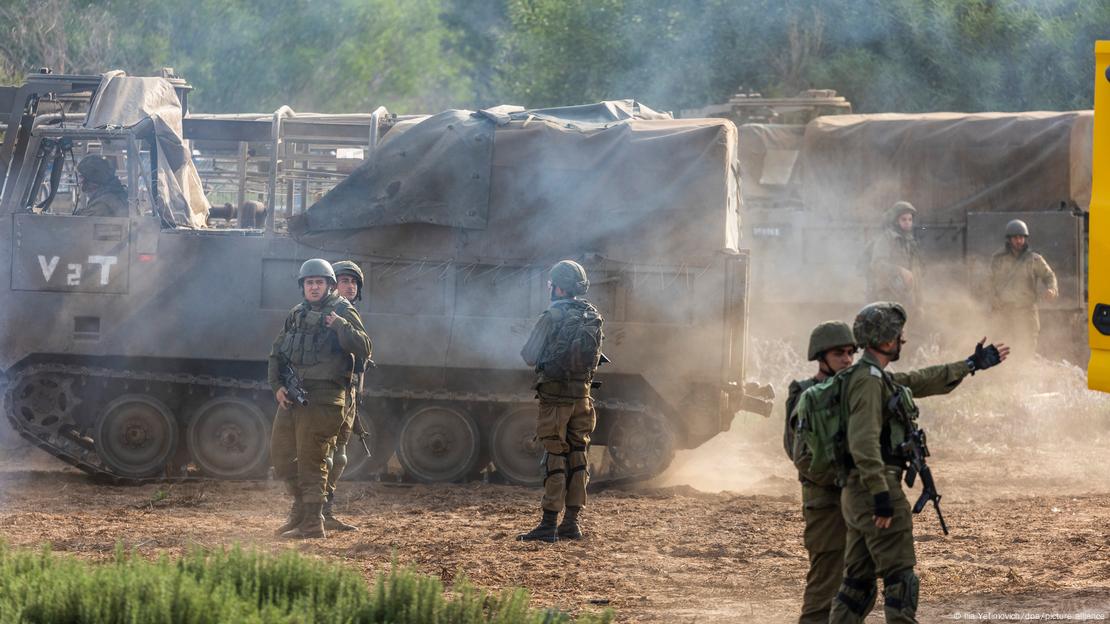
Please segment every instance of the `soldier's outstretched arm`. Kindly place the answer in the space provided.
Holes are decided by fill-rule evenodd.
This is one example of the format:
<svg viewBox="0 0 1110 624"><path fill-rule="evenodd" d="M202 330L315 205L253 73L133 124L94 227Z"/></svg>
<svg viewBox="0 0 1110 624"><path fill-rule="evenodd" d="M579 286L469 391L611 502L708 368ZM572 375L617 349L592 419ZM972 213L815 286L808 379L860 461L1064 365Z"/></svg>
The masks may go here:
<svg viewBox="0 0 1110 624"><path fill-rule="evenodd" d="M946 394L954 390L971 371L965 359L955 362L927 367L906 372L893 373L892 377L897 384L909 387L914 396L918 398Z"/></svg>

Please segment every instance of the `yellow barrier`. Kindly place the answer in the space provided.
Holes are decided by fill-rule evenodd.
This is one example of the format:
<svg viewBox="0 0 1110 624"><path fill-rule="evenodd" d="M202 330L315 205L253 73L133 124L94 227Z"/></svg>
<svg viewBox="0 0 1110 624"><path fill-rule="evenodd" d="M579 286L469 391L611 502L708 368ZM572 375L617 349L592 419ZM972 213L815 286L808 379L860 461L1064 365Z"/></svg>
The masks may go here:
<svg viewBox="0 0 1110 624"><path fill-rule="evenodd" d="M1110 76L1106 73L1110 65L1110 41L1097 41L1095 47L1096 66L1094 96L1093 176L1089 226L1089 264L1088 331L1091 356L1088 367L1088 387L1110 393Z"/></svg>

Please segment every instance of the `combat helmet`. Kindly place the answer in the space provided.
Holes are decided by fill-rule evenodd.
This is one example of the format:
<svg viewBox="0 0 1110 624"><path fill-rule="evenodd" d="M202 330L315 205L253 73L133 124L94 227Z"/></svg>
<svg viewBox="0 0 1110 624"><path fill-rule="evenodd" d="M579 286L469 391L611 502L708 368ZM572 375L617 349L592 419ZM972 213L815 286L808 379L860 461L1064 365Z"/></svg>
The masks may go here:
<svg viewBox="0 0 1110 624"><path fill-rule="evenodd" d="M867 305L860 310L856 317L853 325L852 332L859 347L874 347L895 340L901 333L908 318L906 311L900 304L893 302L876 302Z"/></svg>
<svg viewBox="0 0 1110 624"><path fill-rule="evenodd" d="M590 284L585 269L578 263L571 260L562 260L554 265L550 271L549 278L552 284L560 288L573 296L585 294L588 290Z"/></svg>
<svg viewBox="0 0 1110 624"><path fill-rule="evenodd" d="M808 348L808 361L816 361L821 354L833 348L852 345L856 344L855 338L852 329L847 323L840 321L825 321L815 327L810 336Z"/></svg>
<svg viewBox="0 0 1110 624"><path fill-rule="evenodd" d="M905 201L896 201L887 212L887 219L891 226L897 226L897 220L903 215L908 213L914 215L916 219L917 212L916 208L909 202Z"/></svg>
<svg viewBox="0 0 1110 624"><path fill-rule="evenodd" d="M327 278L333 287L337 284L336 276L333 268L331 264L325 260L317 258L313 258L304 262L300 268L298 280L299 285L303 288L304 280L309 277L322 277Z"/></svg>
<svg viewBox="0 0 1110 624"><path fill-rule="evenodd" d="M109 184L116 179L116 169L113 163L108 159L103 156L92 154L84 157L77 165L77 172L86 180L95 184L103 185Z"/></svg>
<svg viewBox="0 0 1110 624"><path fill-rule="evenodd" d="M1026 223L1022 220L1018 219L1014 219L1007 223L1005 229L1005 237L1008 238L1014 236L1021 236L1030 237L1029 229Z"/></svg>
<svg viewBox="0 0 1110 624"><path fill-rule="evenodd" d="M364 284L364 275L358 264L350 260L344 260L336 262L332 266L337 279L339 275L346 274L353 276L357 282L358 292L355 298L356 301L361 299L362 292Z"/></svg>

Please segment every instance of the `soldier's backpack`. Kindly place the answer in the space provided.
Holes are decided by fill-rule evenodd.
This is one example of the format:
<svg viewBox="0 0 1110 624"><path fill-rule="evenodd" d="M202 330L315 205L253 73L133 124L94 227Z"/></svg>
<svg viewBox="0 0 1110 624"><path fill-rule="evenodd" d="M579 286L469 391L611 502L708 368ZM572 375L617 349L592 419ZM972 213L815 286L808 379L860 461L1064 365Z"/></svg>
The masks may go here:
<svg viewBox="0 0 1110 624"><path fill-rule="evenodd" d="M793 447L790 454L796 468L806 480L822 486L841 485L846 470L847 446L846 438L847 416L847 406L844 397L844 390L848 377L858 364L853 364L835 375L805 390L799 398L791 418L794 424Z"/></svg>
<svg viewBox="0 0 1110 624"><path fill-rule="evenodd" d="M545 374L553 379L575 380L590 380L600 361L603 338L603 318L597 309L587 301L574 299L557 302L557 306L562 312L562 319L545 348L541 366Z"/></svg>

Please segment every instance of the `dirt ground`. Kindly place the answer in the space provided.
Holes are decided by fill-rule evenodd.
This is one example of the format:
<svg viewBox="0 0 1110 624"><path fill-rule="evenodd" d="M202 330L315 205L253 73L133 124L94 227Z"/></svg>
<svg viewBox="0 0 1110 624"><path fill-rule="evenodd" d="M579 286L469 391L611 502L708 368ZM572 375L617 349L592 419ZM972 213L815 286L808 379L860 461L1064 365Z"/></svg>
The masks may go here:
<svg viewBox="0 0 1110 624"><path fill-rule="evenodd" d="M195 544L211 547L240 543L272 550L293 548L359 569L368 579L395 559L450 581L460 570L483 587L525 586L533 592L535 604L576 611L612 606L621 622L790 622L797 610L806 561L800 538L802 528L797 495L787 465L760 443L733 446L748 472L766 475L741 488L751 493L702 492L687 485L655 485L634 490L606 490L593 497L584 524L589 537L582 542L539 545L518 543L512 537L535 521L537 492L520 487L480 484L433 486L350 482L341 489L343 515L363 526L361 531L303 543L290 543L271 536L287 503L274 482L208 482L121 487L100 485L32 450L8 456L0 472L0 535L12 545L34 547L48 542L54 550L94 559L110 557L118 541L145 554L177 554ZM1110 612L1110 488L1088 488L1085 480L1021 483L1020 469L1043 473L1062 458L1050 453L1000 469L990 457L958 463L941 454L934 461L946 487L945 509L953 534L944 539L931 511L916 519L923 622L976 618L982 613L1087 615L1098 619ZM666 479L682 481L684 469L706 469L698 463L714 450L683 453ZM1077 466L1100 467L1093 456L1067 458Z"/></svg>

